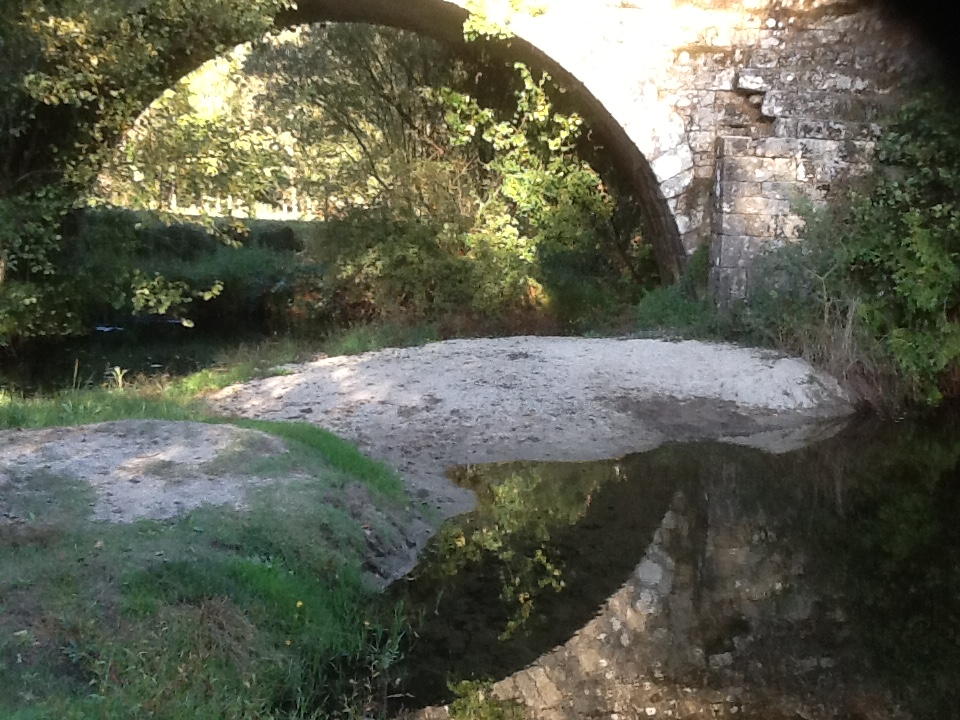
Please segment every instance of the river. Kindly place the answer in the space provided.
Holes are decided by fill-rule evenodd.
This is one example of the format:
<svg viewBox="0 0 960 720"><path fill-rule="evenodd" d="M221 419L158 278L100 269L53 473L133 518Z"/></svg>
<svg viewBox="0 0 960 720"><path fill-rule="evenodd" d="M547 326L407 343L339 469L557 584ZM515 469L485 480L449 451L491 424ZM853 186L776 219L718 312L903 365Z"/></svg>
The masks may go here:
<svg viewBox="0 0 960 720"><path fill-rule="evenodd" d="M720 443L678 443L644 453L593 463L508 463L455 467L450 476L479 495L478 509L445 523L409 580L395 585L393 597L403 599L417 632L406 654L406 679L398 703L414 708L451 701L451 682L489 679L499 697L519 701L540 718L722 717L753 718L960 718L960 412L946 411L935 416L895 423L860 417L833 438L783 455Z"/></svg>

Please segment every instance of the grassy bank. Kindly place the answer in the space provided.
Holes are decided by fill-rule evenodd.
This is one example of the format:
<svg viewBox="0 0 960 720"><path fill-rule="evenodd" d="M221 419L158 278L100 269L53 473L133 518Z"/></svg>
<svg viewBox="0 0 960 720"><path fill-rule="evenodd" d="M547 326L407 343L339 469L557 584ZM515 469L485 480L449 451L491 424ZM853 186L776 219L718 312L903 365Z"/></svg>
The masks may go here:
<svg viewBox="0 0 960 720"><path fill-rule="evenodd" d="M404 629L393 608L385 608L360 571L372 537L389 538L408 513L401 481L393 471L361 455L353 446L310 424L230 419L212 416L199 400L203 392L274 369L248 355L247 362L207 370L178 379L133 379L110 387L74 388L43 397L26 398L9 394L0 397L0 428L32 428L134 418L225 422L283 437L290 450L282 456L238 459L231 469L266 477L295 477L291 481L249 491L247 510L204 506L174 520L120 524L89 521L88 514L95 493L85 482L36 470L10 472L0 505L0 715L11 720L140 718L174 719L368 717L383 713Z"/></svg>

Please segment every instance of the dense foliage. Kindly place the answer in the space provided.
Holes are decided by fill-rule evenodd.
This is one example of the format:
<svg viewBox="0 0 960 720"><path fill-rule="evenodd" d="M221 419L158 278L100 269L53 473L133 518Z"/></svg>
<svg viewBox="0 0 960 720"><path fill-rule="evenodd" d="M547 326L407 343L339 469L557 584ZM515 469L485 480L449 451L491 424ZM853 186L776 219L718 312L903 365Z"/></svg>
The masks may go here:
<svg viewBox="0 0 960 720"><path fill-rule="evenodd" d="M296 291L296 316L341 323L385 317L421 320L453 312L489 317L525 308L548 312L575 323L588 307L606 309L622 303L653 279L648 249L638 242L638 223L594 168L581 158L583 119L556 111L549 96L553 85L524 66L509 67L481 57L453 58L448 47L410 34L361 26L306 27L283 33L256 49L236 51L217 72L200 71L152 107L102 186L113 202L170 211L179 207L227 207L243 214L285 206L318 218L308 230L304 255L326 271ZM237 162L233 148L244 148L247 159Z"/></svg>
<svg viewBox="0 0 960 720"><path fill-rule="evenodd" d="M878 172L867 183L848 188L826 210L810 211L805 242L772 252L755 273L757 281L744 316L748 326L766 333L782 346L805 354L855 382L880 402L918 399L933 402L957 390L957 371L960 359L960 121L952 108L952 95L942 90L924 94L901 108L877 146Z"/></svg>
<svg viewBox="0 0 960 720"><path fill-rule="evenodd" d="M0 341L83 332L111 315L156 314L196 320L245 308L257 323L269 315L281 330L294 321L319 329L374 317L420 321L454 313L479 318L528 313L550 314L575 325L624 305L656 277L648 248L639 240L639 219L585 160L581 118L554 110L548 78L477 55L455 58L448 47L406 33L355 26L299 28L236 49L167 90L173 76L240 38L261 36L281 2L189 8L170 2L135 11L118 1L93 11L66 3L54 8L29 7L3 30L34 55L32 67L8 66L5 84L25 105L21 126L8 121L8 133L42 146L56 124L69 126L70 138L57 134L57 152L21 169L8 158L9 177L0 200L1 255ZM185 210L220 213L231 222L201 221L232 248L251 240L240 220L264 208L295 208L323 222L297 227L295 240L271 251L231 252L194 233L195 247L181 241L189 233L179 226L165 236L143 215L140 229L126 215L78 209L107 202L171 217ZM224 294L213 312L199 302Z"/></svg>
<svg viewBox="0 0 960 720"><path fill-rule="evenodd" d="M33 0L16 0L7 4L0 25L0 234L0 339L3 344L21 337L75 333L84 329L82 306L95 291L75 270L76 253L70 252L79 208L85 203L85 193L117 140L130 128L139 113L176 78L199 62L246 38L258 36L268 29L286 0L202 0L198 2L162 0L145 4L122 0L110 0L92 5L80 0L55 0L46 4ZM138 278L134 273L127 297L137 295L154 307L163 307L169 301L166 284L153 278Z"/></svg>

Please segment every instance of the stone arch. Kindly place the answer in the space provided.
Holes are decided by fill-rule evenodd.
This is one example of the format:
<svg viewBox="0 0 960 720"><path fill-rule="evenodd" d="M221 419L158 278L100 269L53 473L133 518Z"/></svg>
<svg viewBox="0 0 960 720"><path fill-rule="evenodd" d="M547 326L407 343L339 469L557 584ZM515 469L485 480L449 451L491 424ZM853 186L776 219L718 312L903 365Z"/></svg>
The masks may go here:
<svg viewBox="0 0 960 720"><path fill-rule="evenodd" d="M684 265L688 248L695 246L690 218L676 213L687 205L681 198L693 183L693 153L684 140L684 123L657 95L656 88L624 93L616 77L598 94L591 86L591 70L596 64L594 39L582 45L562 42L571 27L569 13L546 15L552 22L544 24L541 17L527 17L513 29L517 36L502 44L490 46L520 59L530 59L545 67L574 95L578 109L589 121L592 133L607 150L617 170L627 182L641 209L662 279L668 283L677 280ZM297 8L278 17L278 26L290 26L324 21L370 23L406 29L450 43L463 43L463 24L468 15L463 0L299 0Z"/></svg>
<svg viewBox="0 0 960 720"><path fill-rule="evenodd" d="M537 11L511 15L511 40L489 46L547 68L573 93L580 109L639 203L664 283L677 280L691 251L709 243L711 292L719 302L745 294L754 257L765 248L800 239L804 223L791 209L796 196L824 201L842 176L869 170L883 112L896 104L900 88L928 72L931 63L910 30L892 21L867 0L531 0ZM299 0L297 8L278 17L280 27L327 21L390 25L454 43L461 42L468 0ZM485 0L489 6L509 7L512 0Z"/></svg>

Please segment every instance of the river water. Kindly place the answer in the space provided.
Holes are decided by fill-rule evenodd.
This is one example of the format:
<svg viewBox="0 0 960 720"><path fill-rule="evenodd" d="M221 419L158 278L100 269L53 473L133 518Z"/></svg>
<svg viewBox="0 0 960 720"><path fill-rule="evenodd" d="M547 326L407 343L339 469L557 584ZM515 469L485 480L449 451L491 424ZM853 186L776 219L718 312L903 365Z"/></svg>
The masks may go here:
<svg viewBox="0 0 960 720"><path fill-rule="evenodd" d="M960 413L955 411L895 424L860 418L832 438L802 450L775 455L744 447L705 443L671 445L646 453L594 463L514 463L460 467L451 471L454 480L477 491L479 508L442 526L412 577L394 587L394 596L402 599L418 632L406 652L403 705L416 708L451 700L450 684L467 678L494 681L497 695L528 705L540 718L720 717L787 718L960 718Z"/></svg>

